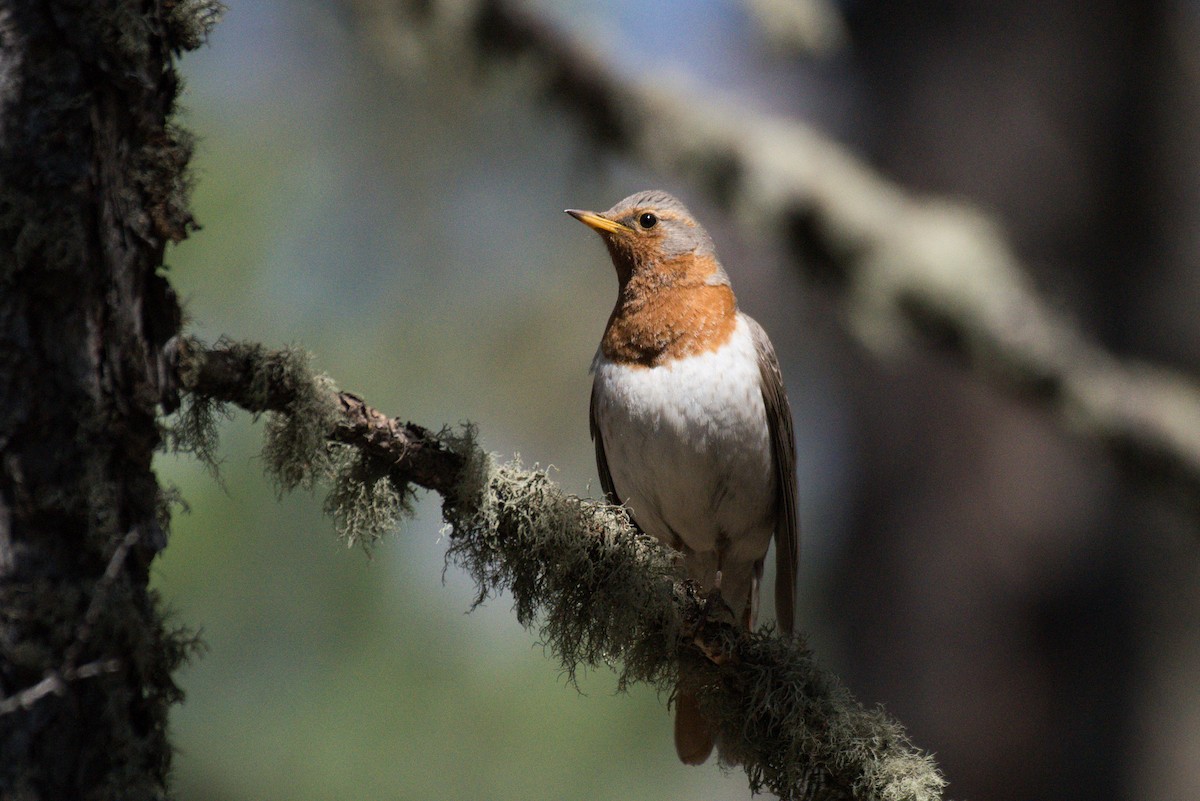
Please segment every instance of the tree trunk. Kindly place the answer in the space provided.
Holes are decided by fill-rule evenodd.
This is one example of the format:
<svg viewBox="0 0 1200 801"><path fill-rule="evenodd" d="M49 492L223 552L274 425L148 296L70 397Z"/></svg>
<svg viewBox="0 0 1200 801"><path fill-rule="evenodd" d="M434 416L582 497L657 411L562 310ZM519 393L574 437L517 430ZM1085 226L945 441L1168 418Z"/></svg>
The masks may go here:
<svg viewBox="0 0 1200 801"><path fill-rule="evenodd" d="M148 564L165 544L165 502L150 463L160 440L156 406L174 404L164 346L179 330L180 310L168 282L158 272L167 242L182 239L191 223L186 207L187 138L168 124L178 86L172 55L199 43L204 33L196 3L44 0L0 0L0 548L0 799L143 799L164 797L171 751L165 733L168 706L180 696L171 676L185 649L182 637L166 631L157 600L148 587Z"/></svg>

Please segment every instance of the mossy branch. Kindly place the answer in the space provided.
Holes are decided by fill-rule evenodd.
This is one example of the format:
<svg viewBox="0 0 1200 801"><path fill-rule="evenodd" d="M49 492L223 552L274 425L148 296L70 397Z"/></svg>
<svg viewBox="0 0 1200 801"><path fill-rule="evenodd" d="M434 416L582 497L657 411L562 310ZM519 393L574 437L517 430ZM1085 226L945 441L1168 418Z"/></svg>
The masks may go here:
<svg viewBox="0 0 1200 801"><path fill-rule="evenodd" d="M849 36L837 5L827 0L743 0L743 5L771 47L779 53L818 57L827 57L844 50L848 45Z"/></svg>
<svg viewBox="0 0 1200 801"><path fill-rule="evenodd" d="M511 593L519 622L534 627L570 677L581 667L611 666L618 671L620 686L642 681L668 693L681 681L697 692L703 709L718 724L724 757L745 767L752 791L770 790L784 799L877 799L881 801L935 801L945 785L931 758L913 747L900 725L881 711L863 708L834 676L820 668L801 637L781 638L767 629L749 634L710 612L711 599L697 596L695 585L684 580L675 553L633 528L624 509L564 493L542 472L497 464L476 445L473 430L437 432L391 419L311 371L306 355L295 349L271 351L257 344L222 342L210 349L184 339L173 350L185 403L177 422L177 447L208 455L216 452L214 416L230 403L269 418L265 452L268 468L284 491L328 482L333 486L325 504L346 540L370 543L407 513L413 485L437 491L443 498L443 516L450 534L447 560L464 568L478 584L477 604L503 590Z"/></svg>

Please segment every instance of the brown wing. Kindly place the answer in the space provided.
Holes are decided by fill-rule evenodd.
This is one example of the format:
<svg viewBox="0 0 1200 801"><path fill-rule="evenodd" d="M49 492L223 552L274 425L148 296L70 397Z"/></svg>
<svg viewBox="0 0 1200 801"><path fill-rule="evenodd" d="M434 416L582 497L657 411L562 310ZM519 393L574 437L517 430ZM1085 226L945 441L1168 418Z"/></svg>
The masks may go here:
<svg viewBox="0 0 1200 801"><path fill-rule="evenodd" d="M601 486L609 502L616 505L622 505L622 500L617 496L608 464L604 448L603 440L596 417L595 384L590 398L589 418L590 434L594 443L597 466Z"/></svg>
<svg viewBox="0 0 1200 801"><path fill-rule="evenodd" d="M792 417L776 355L765 331L752 319L743 315L750 326L756 349L760 371L761 388L766 410L777 486L775 505L775 534L776 556L775 601L777 619L780 630L787 635L793 633L796 586L799 557L799 525L797 512L796 459Z"/></svg>

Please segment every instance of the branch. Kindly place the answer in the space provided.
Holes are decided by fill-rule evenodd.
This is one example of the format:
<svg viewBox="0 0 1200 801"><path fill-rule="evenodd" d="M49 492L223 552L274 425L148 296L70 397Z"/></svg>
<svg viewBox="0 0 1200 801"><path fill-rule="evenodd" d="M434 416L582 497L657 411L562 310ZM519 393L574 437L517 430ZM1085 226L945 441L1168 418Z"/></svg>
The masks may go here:
<svg viewBox="0 0 1200 801"><path fill-rule="evenodd" d="M786 246L809 278L838 286L852 329L867 346L885 354L909 338L954 354L994 384L1051 412L1068 431L1103 443L1134 477L1169 487L1200 518L1200 388L1194 379L1165 369L1118 359L1087 338L1042 300L996 222L966 204L915 195L881 177L850 152L801 123L713 100L712 91L624 74L515 0L429 0L414 14L399 0L342 0L354 11L364 35L393 67L412 70L434 61L458 69L474 60L491 69L519 69L538 80L543 91L578 120L580 131L598 144L626 154L650 168L685 179L728 210L751 231L759 231ZM413 58L424 43L427 59Z"/></svg>
<svg viewBox="0 0 1200 801"><path fill-rule="evenodd" d="M210 432L224 402L269 415L265 460L283 489L332 483L326 505L347 540L363 539L362 520L375 535L399 520L412 483L435 490L443 496L443 515L450 533L447 559L465 568L479 586L476 604L501 591L510 591L518 619L525 627L539 626L541 637L571 677L580 668L619 664L619 683L644 682L670 693L680 681L698 694L702 708L720 731L723 756L745 768L752 790L768 789L785 799L861 799L935 801L945 785L931 758L913 748L901 726L880 711L864 709L834 676L820 668L801 638L779 638L767 630L749 634L712 609L714 599L697 597L694 584L684 580L675 553L633 528L624 509L566 494L543 473L495 463L478 448L471 431L455 434L394 421L310 370L306 357L294 348L271 352L259 345L224 342L209 350L193 340L182 340L171 349L185 404L176 423L177 447L213 452L215 442L196 443L196 432ZM284 450L273 438L294 444Z"/></svg>
<svg viewBox="0 0 1200 801"><path fill-rule="evenodd" d="M94 628L103 612L108 593L119 578L131 549L138 544L142 529L134 528L127 533L114 549L103 573L93 589L87 609L78 625L74 639L66 649L63 664L56 670L51 671L35 684L8 696L0 696L0 717L31 708L40 700L50 694L62 695L72 681L119 672L122 668L121 660L114 658L96 660L76 666L80 656L92 639Z"/></svg>
<svg viewBox="0 0 1200 801"><path fill-rule="evenodd" d="M424 488L446 495L454 485L463 466L463 459L424 428L411 422L401 424L370 407L357 395L310 384L304 366L308 359L297 350L269 352L263 347L231 343L213 350L204 349L193 340L177 340L177 358L183 366L181 384L194 395L221 402L229 402L254 413L288 411L305 404L330 407L325 413L331 415L336 408L336 425L331 434L333 441L356 447L366 456L386 464L399 476ZM317 439L327 435L322 430Z"/></svg>
<svg viewBox="0 0 1200 801"><path fill-rule="evenodd" d="M828 0L743 0L744 5L763 35L774 49L783 54L796 54L822 57L830 56L846 47L848 34L838 9Z"/></svg>
<svg viewBox="0 0 1200 801"><path fill-rule="evenodd" d="M12 714L19 711L31 709L37 702L51 694L62 695L71 682L118 672L123 669L121 661L116 659L94 660L78 667L53 672L36 684L9 696L0 698L0 717Z"/></svg>

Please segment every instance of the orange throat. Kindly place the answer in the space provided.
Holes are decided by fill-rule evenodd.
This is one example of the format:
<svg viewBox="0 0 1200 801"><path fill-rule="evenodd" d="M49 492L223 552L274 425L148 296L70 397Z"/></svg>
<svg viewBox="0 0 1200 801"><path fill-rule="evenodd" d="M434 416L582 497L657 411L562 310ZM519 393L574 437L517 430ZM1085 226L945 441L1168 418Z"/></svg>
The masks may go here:
<svg viewBox="0 0 1200 801"><path fill-rule="evenodd" d="M716 350L730 339L737 324L737 304L731 288L727 284L713 285L705 283L705 279L688 275L677 281L664 282L661 276L633 277L621 289L617 303L608 321L601 345L602 354L612 362L651 368L676 359Z"/></svg>

